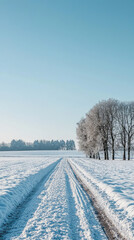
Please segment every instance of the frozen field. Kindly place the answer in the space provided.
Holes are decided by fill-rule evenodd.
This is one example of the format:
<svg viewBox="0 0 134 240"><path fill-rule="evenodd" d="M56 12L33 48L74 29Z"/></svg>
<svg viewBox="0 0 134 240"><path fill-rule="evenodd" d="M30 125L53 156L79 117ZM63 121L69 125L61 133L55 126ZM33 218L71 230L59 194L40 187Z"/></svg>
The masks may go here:
<svg viewBox="0 0 134 240"><path fill-rule="evenodd" d="M121 161L99 161L86 159L84 155L75 151L66 152L58 151L35 151L31 152L0 152L0 229L0 239L48 239L71 239L76 240L83 239L88 240L92 239L97 240L107 239L107 238L97 218L89 198L75 177L69 164L70 163L96 196L108 216L125 235L127 239L133 239L133 234L134 228L133 224L134 216L134 161L129 162Z"/></svg>
<svg viewBox="0 0 134 240"><path fill-rule="evenodd" d="M90 159L82 158L76 159L71 157L70 162L74 167L78 175L80 175L83 181L91 190L100 204L102 208L112 221L117 227L124 235L128 239L134 239L134 161L128 161L118 160L112 161Z"/></svg>

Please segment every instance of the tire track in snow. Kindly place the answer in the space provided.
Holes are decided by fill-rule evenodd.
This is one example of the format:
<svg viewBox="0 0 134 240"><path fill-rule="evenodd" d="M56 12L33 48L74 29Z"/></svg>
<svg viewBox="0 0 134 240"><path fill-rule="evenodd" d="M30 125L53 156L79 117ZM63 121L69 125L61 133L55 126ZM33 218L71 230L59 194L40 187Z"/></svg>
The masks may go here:
<svg viewBox="0 0 134 240"><path fill-rule="evenodd" d="M25 204L21 208L18 212L17 218L9 228L8 235L7 233L3 239L10 240L26 240L38 240L36 239L45 240L62 240L60 239L69 240L106 240L107 238L104 233L95 215L89 199L77 180L66 159L62 159L56 166L50 174L44 180L40 185L40 186L37 190Z"/></svg>
<svg viewBox="0 0 134 240"><path fill-rule="evenodd" d="M8 216L7 220L2 226L0 230L0 240L6 240L4 239L10 240L10 236L8 239L8 235L12 235L17 234L18 236L18 230L19 232L21 228L17 228L16 225L17 222L23 213L27 206L31 201L34 197L35 195L39 195L42 190L42 187L48 179L52 174L54 171L56 167L62 159L62 158L58 160L54 163L51 164L52 168L50 168L50 170L44 174L44 175L41 179L32 190L28 195L14 210L14 212L13 212ZM22 224L25 225L28 219L24 218ZM35 211L38 205L37 205L31 210L34 211ZM50 165L46 168L46 169L50 167ZM39 202L38 203L39 205Z"/></svg>
<svg viewBox="0 0 134 240"><path fill-rule="evenodd" d="M66 191L68 202L68 212L70 217L69 219L70 231L71 239L73 240L80 239L80 236L78 231L77 228L79 221L79 219L77 215L76 216L76 211L74 207L75 203L74 199L72 195L72 192L69 180L69 178L67 174L68 173L65 173L66 185Z"/></svg>
<svg viewBox="0 0 134 240"><path fill-rule="evenodd" d="M88 195L92 202L92 204L94 208L97 215L97 217L101 224L109 240L127 240L118 230L111 221L106 215L99 204L97 200L92 192L83 182L80 176L76 170L70 162L68 161L69 164L76 177L76 178L85 191Z"/></svg>
<svg viewBox="0 0 134 240"><path fill-rule="evenodd" d="M64 168L63 159L59 164L55 169L55 170L44 186L44 188L38 197L42 200L41 201L36 211L33 216L29 220L25 228L17 239L19 240L21 239L25 240L25 239L29 240L36 239L48 240L52 239L57 240L64 239L68 240L72 238L69 237L69 226L68 222L67 203L65 185L65 179Z"/></svg>
<svg viewBox="0 0 134 240"><path fill-rule="evenodd" d="M66 170L66 174L68 182L67 185L69 189L68 188L70 194L68 195L71 197L71 201L69 202L70 206L70 212L71 216L70 217L71 221L72 237L71 239L75 239L73 240L80 239L88 240L92 239L97 240L102 240L107 239L107 238L97 219L92 206L89 198L79 183L74 174L74 173L70 167L70 165L67 160L66 165L67 163ZM74 208L75 210L75 216L71 213L74 213ZM79 225L76 224L78 224L77 217L79 220ZM73 206L71 205L72 203L73 201Z"/></svg>

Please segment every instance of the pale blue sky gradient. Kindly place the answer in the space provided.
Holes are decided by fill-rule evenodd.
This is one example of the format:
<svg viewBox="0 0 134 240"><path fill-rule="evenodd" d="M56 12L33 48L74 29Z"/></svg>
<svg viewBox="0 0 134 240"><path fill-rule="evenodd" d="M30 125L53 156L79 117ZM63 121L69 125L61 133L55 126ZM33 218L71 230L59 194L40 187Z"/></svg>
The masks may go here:
<svg viewBox="0 0 134 240"><path fill-rule="evenodd" d="M115 98L128 101L134 99L134 0L114 0L110 1L106 0L37 0L1 0L0 3L0 142L4 141L8 142L14 138L17 139L21 138L26 141L32 141L35 139L76 139L75 128L76 130L76 124L95 103L102 99Z"/></svg>

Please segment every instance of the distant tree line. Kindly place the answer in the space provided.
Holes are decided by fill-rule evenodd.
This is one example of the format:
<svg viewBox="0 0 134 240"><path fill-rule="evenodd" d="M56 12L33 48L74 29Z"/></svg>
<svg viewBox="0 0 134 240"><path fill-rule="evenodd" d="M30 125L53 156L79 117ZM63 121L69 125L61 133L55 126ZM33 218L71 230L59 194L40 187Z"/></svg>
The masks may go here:
<svg viewBox="0 0 134 240"><path fill-rule="evenodd" d="M32 143L27 143L22 140L12 140L10 144L8 144L4 143L0 144L0 151L15 151L32 150L75 150L75 142L72 140L68 140L66 141L62 140L58 141L60 140L53 141L55 140L48 141L44 140L39 140L41 141L36 140Z"/></svg>
<svg viewBox="0 0 134 240"><path fill-rule="evenodd" d="M79 148L86 153L89 157L100 158L100 151L104 151L104 159L109 159L109 152L111 151L113 161L115 158L115 150L123 150L123 160L130 159L130 154L132 149L134 149L134 102L121 102L117 100L113 99L108 99L110 100L105 100L98 103L87 113L85 118L81 119L77 126L77 135L79 143Z"/></svg>

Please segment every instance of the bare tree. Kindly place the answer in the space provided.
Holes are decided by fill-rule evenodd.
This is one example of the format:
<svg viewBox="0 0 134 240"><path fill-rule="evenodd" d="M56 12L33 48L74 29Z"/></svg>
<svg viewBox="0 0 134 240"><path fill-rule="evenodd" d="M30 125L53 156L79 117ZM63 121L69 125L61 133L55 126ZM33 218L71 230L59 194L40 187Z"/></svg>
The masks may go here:
<svg viewBox="0 0 134 240"><path fill-rule="evenodd" d="M130 160L130 156L132 141L134 134L134 102L128 102L130 103L125 103L126 111L126 126L125 128L127 136L127 144L128 156L128 160Z"/></svg>
<svg viewBox="0 0 134 240"><path fill-rule="evenodd" d="M109 142L111 146L112 150L112 158L114 161L115 157L115 147L116 139L118 132L118 124L116 116L117 116L118 106L118 101L114 99L110 99L106 101L105 100L106 108L106 112L108 124L109 130Z"/></svg>
<svg viewBox="0 0 134 240"><path fill-rule="evenodd" d="M127 110L126 112L127 107L126 109L126 104L122 102L118 104L117 118L119 131L120 142L123 148L123 160L126 160L126 155L127 139L126 124L126 118Z"/></svg>

